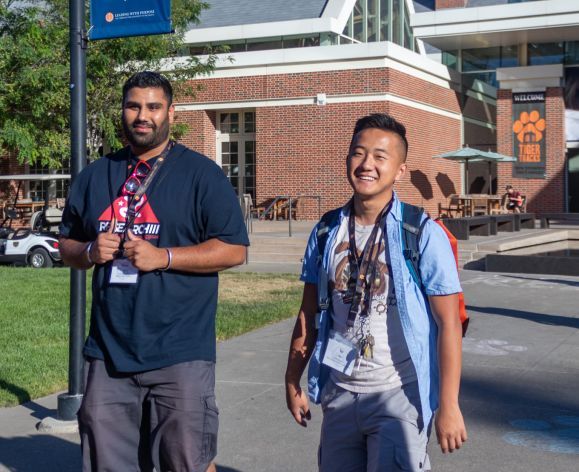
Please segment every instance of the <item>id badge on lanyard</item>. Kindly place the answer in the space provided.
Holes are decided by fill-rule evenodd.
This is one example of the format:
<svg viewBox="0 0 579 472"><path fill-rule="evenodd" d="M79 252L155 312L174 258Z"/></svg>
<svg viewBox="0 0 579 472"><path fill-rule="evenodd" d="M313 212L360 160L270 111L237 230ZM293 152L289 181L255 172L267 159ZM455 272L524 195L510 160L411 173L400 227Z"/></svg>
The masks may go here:
<svg viewBox="0 0 579 472"><path fill-rule="evenodd" d="M113 260L111 268L110 278L109 282L112 284L137 284L138 278L139 270L133 265L129 259L122 257L124 258L118 258Z"/></svg>

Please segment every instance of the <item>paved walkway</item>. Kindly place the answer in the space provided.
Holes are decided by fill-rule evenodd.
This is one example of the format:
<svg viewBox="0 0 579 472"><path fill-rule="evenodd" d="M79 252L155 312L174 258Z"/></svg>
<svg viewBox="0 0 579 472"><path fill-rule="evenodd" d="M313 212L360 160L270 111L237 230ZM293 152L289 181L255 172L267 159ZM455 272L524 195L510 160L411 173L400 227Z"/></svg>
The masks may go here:
<svg viewBox="0 0 579 472"><path fill-rule="evenodd" d="M579 278L491 273L462 271L461 276L472 321L464 346L464 369L461 398L469 432L469 442L461 451L443 457L432 438L430 451L435 472L569 472L577 470L579 458L579 312ZM318 407L313 409L313 419L308 428L303 429L295 424L285 409L283 378L288 346L293 320L288 320L219 344L218 351L217 390L221 421L218 463L220 472L314 472L316 468L316 452L321 416ZM55 395L15 408L0 410L0 471L35 472L75 472L80 470L78 439L75 435L51 436L35 432L35 424L43 417L54 414Z"/></svg>

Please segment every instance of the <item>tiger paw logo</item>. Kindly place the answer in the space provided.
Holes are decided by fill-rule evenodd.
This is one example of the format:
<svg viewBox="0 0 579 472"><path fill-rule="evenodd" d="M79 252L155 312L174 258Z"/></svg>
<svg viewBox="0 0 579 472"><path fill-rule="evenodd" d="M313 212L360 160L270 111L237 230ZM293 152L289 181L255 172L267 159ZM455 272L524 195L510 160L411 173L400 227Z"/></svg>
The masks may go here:
<svg viewBox="0 0 579 472"><path fill-rule="evenodd" d="M546 128L546 123L545 119L540 117L539 111L534 110L529 113L525 111L520 113L519 119L513 124L513 131L517 138L519 150L519 162L541 162L541 142L544 137L544 132Z"/></svg>
<svg viewBox="0 0 579 472"><path fill-rule="evenodd" d="M112 12L108 12L105 16L105 18L106 22L110 23L111 22L114 20L114 14Z"/></svg>

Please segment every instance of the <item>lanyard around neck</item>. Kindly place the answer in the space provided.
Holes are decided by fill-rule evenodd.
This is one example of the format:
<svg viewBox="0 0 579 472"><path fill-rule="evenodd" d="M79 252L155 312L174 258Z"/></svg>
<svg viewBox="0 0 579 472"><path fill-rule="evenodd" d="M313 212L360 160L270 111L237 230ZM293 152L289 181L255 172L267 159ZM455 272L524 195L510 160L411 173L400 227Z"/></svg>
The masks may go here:
<svg viewBox="0 0 579 472"><path fill-rule="evenodd" d="M347 321L348 329L353 327L359 311L361 316L367 316L370 293L378 259L381 251L382 243L382 238L376 246L376 237L380 227L385 228L386 219L387 215L391 208L393 199L386 205L377 218L360 257L356 248L355 225L355 217L354 200L352 199L350 203L350 212L348 222L349 246L349 253L350 277L348 283L348 291L352 298ZM362 304L362 311L359 310Z"/></svg>
<svg viewBox="0 0 579 472"><path fill-rule="evenodd" d="M159 156L158 155L152 169L142 181L141 184L129 202L124 233L125 235L132 226L137 214L136 208L145 192L150 186L154 177L158 172L175 143L174 141L170 140Z"/></svg>

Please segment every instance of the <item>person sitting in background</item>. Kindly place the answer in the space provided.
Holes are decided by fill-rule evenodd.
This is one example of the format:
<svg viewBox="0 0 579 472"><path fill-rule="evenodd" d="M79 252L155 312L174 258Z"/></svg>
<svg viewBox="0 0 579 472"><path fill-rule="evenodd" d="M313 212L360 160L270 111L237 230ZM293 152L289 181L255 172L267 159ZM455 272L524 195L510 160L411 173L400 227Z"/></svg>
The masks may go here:
<svg viewBox="0 0 579 472"><path fill-rule="evenodd" d="M523 199L520 193L514 189L511 185L506 185L506 192L504 200L506 205L507 209L516 213L521 213L521 208L523 204Z"/></svg>

